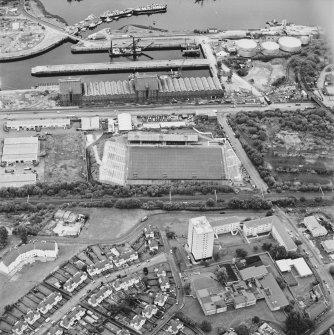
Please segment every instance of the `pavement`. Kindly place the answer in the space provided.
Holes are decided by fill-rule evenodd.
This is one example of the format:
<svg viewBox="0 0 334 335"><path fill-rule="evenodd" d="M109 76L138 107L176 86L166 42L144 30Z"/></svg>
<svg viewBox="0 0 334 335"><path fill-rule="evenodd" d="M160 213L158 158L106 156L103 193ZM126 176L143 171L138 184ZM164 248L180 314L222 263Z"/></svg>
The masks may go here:
<svg viewBox="0 0 334 335"><path fill-rule="evenodd" d="M262 192L266 192L268 188L267 184L263 181L255 167L244 150L238 139L236 138L232 129L227 122L226 115L218 114L218 121L223 128L236 154L244 167L248 173L255 186Z"/></svg>

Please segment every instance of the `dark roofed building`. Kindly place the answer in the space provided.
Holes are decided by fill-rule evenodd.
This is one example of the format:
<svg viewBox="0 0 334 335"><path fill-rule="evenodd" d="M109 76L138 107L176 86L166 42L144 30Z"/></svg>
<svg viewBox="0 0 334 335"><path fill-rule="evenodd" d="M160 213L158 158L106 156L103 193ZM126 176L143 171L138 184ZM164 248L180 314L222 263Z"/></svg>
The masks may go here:
<svg viewBox="0 0 334 335"><path fill-rule="evenodd" d="M134 83L134 88L138 100L156 99L158 98L159 90L159 83L158 76L156 75L145 75L147 74L139 75L138 73L134 75L133 85Z"/></svg>
<svg viewBox="0 0 334 335"><path fill-rule="evenodd" d="M82 101L83 90L83 86L80 78L78 79L76 78L72 78L74 79L69 79L59 80L59 95L61 104L66 105L81 105Z"/></svg>

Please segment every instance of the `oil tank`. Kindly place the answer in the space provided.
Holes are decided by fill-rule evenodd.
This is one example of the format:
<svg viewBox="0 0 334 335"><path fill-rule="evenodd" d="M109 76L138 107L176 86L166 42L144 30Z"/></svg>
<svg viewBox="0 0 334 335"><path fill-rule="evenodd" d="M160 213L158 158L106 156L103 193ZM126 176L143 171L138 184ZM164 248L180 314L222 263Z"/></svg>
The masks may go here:
<svg viewBox="0 0 334 335"><path fill-rule="evenodd" d="M294 37L286 36L285 37L281 37L278 42L279 44L280 49L283 51L293 53L300 51L301 47L301 43L300 39Z"/></svg>
<svg viewBox="0 0 334 335"><path fill-rule="evenodd" d="M300 38L302 45L308 45L310 41L310 37L306 35L305 36L301 36Z"/></svg>
<svg viewBox="0 0 334 335"><path fill-rule="evenodd" d="M257 49L257 44L254 40L248 39L242 39L236 41L237 51L238 49L238 54L243 57L252 57L256 55Z"/></svg>
<svg viewBox="0 0 334 335"><path fill-rule="evenodd" d="M265 55L271 56L273 55L277 55L279 51L279 45L275 42L270 41L266 41L261 44L262 53Z"/></svg>

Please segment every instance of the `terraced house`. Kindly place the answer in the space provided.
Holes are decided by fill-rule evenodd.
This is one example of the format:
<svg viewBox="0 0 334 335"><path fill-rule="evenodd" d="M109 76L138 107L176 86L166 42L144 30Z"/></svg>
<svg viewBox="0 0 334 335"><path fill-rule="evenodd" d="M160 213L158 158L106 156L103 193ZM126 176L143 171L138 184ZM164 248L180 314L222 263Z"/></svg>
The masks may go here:
<svg viewBox="0 0 334 335"><path fill-rule="evenodd" d="M33 263L36 261L40 261L44 262L48 261L52 261L57 258L58 252L58 246L56 242L37 242L28 243L12 249L9 253L5 255L0 263L0 272L7 274L14 274L18 271L21 270L24 265Z"/></svg>

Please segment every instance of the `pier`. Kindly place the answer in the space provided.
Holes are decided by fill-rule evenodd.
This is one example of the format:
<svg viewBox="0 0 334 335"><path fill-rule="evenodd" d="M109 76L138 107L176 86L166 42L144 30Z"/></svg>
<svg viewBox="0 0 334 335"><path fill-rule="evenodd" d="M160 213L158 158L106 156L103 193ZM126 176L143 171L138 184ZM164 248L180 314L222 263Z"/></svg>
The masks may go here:
<svg viewBox="0 0 334 335"><path fill-rule="evenodd" d="M31 73L34 76L63 75L88 74L97 73L125 72L144 71L169 70L172 69L191 69L210 68L210 62L206 59L180 59L176 60L163 60L141 61L132 62L98 63L74 64L52 65L37 66L32 68Z"/></svg>

